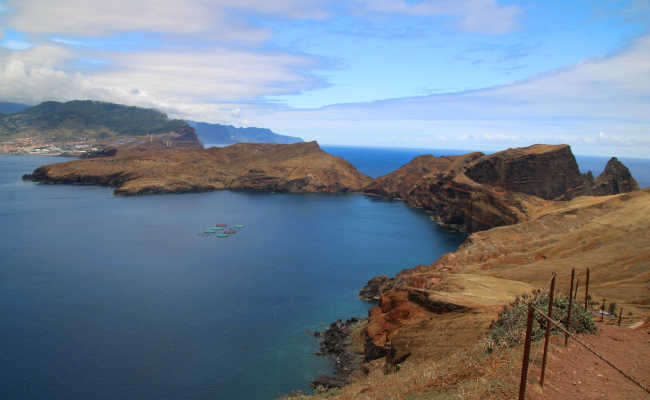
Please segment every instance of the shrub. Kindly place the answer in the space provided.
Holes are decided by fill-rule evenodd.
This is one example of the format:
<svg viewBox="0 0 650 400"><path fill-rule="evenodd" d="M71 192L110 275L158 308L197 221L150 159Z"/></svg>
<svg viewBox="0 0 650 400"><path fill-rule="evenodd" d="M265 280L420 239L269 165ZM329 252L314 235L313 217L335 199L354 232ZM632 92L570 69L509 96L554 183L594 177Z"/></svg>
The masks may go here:
<svg viewBox="0 0 650 400"><path fill-rule="evenodd" d="M544 312L548 310L549 297L538 290L531 295L527 295L517 298L500 313L498 319L491 324L488 334L484 341L485 348L489 352L514 346L524 342L528 309L528 304L531 303ZM569 331L575 333L595 333L597 328L589 312L580 303L574 301L572 307L571 320L568 327ZM568 298L555 298L553 302L552 318L557 321L561 321L565 324L568 308ZM532 340L536 341L544 336L547 322L545 318L536 313L532 331ZM558 334L562 332L551 324L551 334Z"/></svg>

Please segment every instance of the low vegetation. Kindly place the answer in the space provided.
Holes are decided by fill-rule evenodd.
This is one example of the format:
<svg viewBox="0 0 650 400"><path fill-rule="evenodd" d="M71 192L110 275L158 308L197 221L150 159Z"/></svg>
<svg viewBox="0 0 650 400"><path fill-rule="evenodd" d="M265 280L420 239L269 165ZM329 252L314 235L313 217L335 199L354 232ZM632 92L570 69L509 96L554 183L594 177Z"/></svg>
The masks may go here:
<svg viewBox="0 0 650 400"><path fill-rule="evenodd" d="M498 318L491 326L487 336L483 341L488 352L517 345L524 344L526 325L528 310L528 304L532 303L539 309L547 311L549 304L549 296L536 290L532 295L525 295L518 298L500 313ZM575 333L596 333L597 329L589 311L579 302L574 301L572 307L571 320L568 326L568 330ZM558 321L567 321L569 298L561 297L553 300L552 318ZM537 314L536 320L533 324L532 337L534 341L541 339L545 333L547 321ZM557 334L562 333L555 326L551 326L551 334Z"/></svg>

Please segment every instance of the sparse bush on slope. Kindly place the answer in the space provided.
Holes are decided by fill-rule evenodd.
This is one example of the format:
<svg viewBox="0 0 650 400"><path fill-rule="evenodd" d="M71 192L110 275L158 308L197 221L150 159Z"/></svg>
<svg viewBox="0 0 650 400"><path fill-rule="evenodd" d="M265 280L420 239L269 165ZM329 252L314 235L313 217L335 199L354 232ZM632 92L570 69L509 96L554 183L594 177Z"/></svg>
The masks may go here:
<svg viewBox="0 0 650 400"><path fill-rule="evenodd" d="M526 295L519 297L512 303L504 308L497 320L492 323L487 336L483 341L485 348L489 352L522 344L525 339L526 323L528 311L528 304L532 302L537 308L546 312L549 304L549 296L538 290L531 295ZM597 328L590 314L579 301L574 301L572 307L571 320L568 327L569 331L575 333L597 333ZM557 321L566 321L569 302L568 298L560 297L553 300L552 318ZM533 324L532 337L533 341L541 339L545 333L547 321L537 314ZM551 334L558 334L562 332L557 328L551 325Z"/></svg>

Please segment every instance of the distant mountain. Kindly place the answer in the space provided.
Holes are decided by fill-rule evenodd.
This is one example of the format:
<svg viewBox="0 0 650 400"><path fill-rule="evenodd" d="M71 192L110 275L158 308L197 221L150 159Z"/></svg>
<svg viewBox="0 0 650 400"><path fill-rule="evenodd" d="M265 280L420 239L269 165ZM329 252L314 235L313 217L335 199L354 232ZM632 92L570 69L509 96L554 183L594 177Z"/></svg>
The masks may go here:
<svg viewBox="0 0 650 400"><path fill-rule="evenodd" d="M254 127L240 128L228 125L215 124L191 121L187 121L195 130L202 142L206 144L225 145L242 142L269 143L289 144L303 142L302 138L281 135L277 134L266 128L258 128Z"/></svg>
<svg viewBox="0 0 650 400"><path fill-rule="evenodd" d="M3 114L10 114L22 111L30 107L29 105L17 103L5 102L0 102L0 115Z"/></svg>
<svg viewBox="0 0 650 400"><path fill-rule="evenodd" d="M37 137L46 137L51 140L64 140L81 136L92 138L107 138L124 135L140 136L150 134L173 132L194 134L193 129L183 120L169 120L166 114L156 110L88 100L80 101L60 102L48 101L12 114L0 116L0 138L21 135Z"/></svg>

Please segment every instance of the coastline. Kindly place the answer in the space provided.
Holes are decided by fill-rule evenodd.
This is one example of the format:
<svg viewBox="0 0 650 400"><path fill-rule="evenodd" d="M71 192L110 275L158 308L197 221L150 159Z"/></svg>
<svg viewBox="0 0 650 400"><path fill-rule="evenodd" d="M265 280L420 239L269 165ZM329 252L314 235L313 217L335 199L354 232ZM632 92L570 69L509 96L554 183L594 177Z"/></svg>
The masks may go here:
<svg viewBox="0 0 650 400"><path fill-rule="evenodd" d="M359 371L364 374L366 369L358 360L361 352L365 363L384 358L384 370L390 373L399 369L399 364L412 357L422 357L418 345L412 343L422 338L422 323L433 329L438 322L446 321L457 329L464 329L452 319L462 320L469 326L459 338L467 339L487 326L488 316L494 315L495 309L505 305L521 293L533 289L516 284L528 280L515 276L496 281L490 276L495 273L482 267L474 270L469 269L463 264L448 262L460 255L466 249L480 243L476 238L494 231L494 227L518 227L524 224L531 224L555 214L563 214L566 207L578 209L608 202L609 196L593 197L581 195L593 189L584 186L583 181L595 186L594 179L586 180L577 171L577 164L569 172L573 174L559 190L552 187L556 175L553 170L544 171L544 175L534 178L547 183L553 191L547 195L553 197L570 195L576 198L544 199L532 194L511 191L489 183L476 182L468 178L465 173L483 180L484 166L476 173L477 163L489 164L494 158L472 154L467 162L458 170L456 160L463 156L445 158L442 173L437 165L430 170L433 178L411 174L406 180L398 179L399 189L390 189L391 181L379 191L369 191L364 187L364 194L393 199L400 198L411 207L424 209L433 214L430 219L451 228L473 232L454 252L444 255L431 266L420 266L406 270L383 282L386 287L375 291L370 298L379 300L379 304L371 309L367 322L354 321L354 330L362 329L353 335L346 323L336 322L331 325L330 340L322 343L323 353L333 355L343 366L334 378L321 377L314 382L315 386L339 387L348 382L348 376ZM517 149L513 157L508 154L503 158L537 165L532 171L540 170L537 154L543 154L542 160L555 160L553 153L558 148L566 155L565 146L548 146L541 149ZM502 296L480 294L477 298L472 285L477 284L501 289L505 288L513 290ZM102 175L103 182L120 186L130 177L122 174ZM261 177L256 170L254 190L272 191L267 178ZM435 357L442 357L466 344L468 340L458 340L445 350L437 353ZM517 235L515 242L531 242L535 236ZM488 255L479 251L471 256L482 260ZM498 256L510 254L513 250L497 249ZM527 181L528 177L514 177L514 183ZM441 202L446 202L445 209L430 206ZM427 341L439 341L438 337L425 335ZM538 190L535 185L528 185L522 190ZM412 188L405 188L401 182L411 182ZM353 350L360 342L364 351ZM523 259L514 257L513 262L521 263ZM434 199L427 199L427 189ZM407 193L416 196L393 195ZM476 321L469 321L470 313ZM629 179L622 175L621 182ZM109 163L114 159L100 160ZM532 258L538 262L538 254ZM258 185L260 177L264 184ZM623 200L628 195L619 195ZM243 185L240 190L249 189Z"/></svg>

